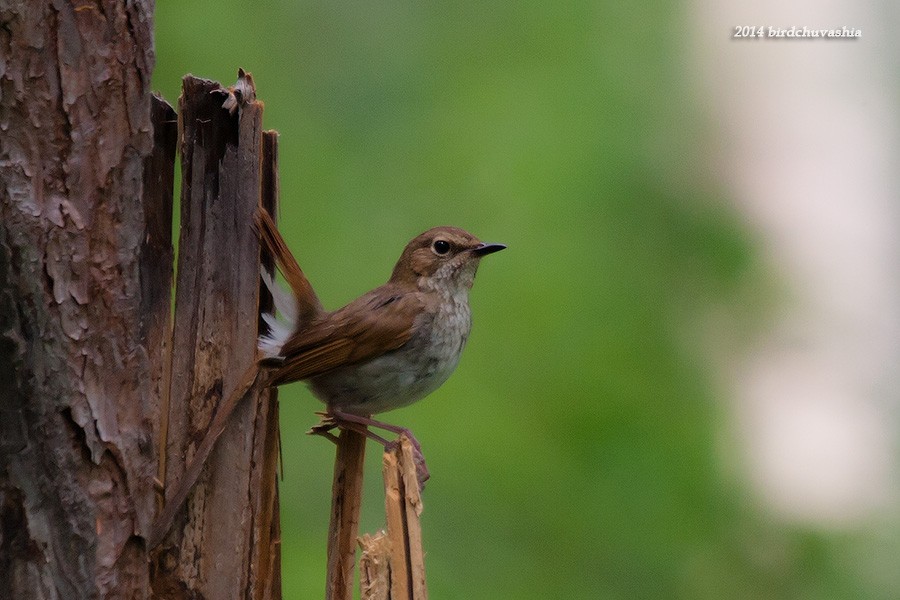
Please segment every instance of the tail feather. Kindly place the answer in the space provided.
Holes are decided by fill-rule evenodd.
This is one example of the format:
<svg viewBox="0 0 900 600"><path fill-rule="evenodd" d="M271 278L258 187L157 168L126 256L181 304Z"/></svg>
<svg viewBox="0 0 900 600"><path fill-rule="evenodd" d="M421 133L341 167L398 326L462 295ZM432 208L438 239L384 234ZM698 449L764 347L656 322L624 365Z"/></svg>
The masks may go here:
<svg viewBox="0 0 900 600"><path fill-rule="evenodd" d="M263 281L273 298L276 310L286 322L297 324L299 319L298 316L299 313L296 298L275 281L273 277L265 269L261 269L261 277Z"/></svg>
<svg viewBox="0 0 900 600"><path fill-rule="evenodd" d="M297 329L298 325L298 309L296 301L291 294L274 281L271 275L263 269L260 276L272 295L278 316L271 313L263 313L261 316L268 326L269 331L259 337L258 348L266 358L273 358L279 356L282 348L286 342Z"/></svg>

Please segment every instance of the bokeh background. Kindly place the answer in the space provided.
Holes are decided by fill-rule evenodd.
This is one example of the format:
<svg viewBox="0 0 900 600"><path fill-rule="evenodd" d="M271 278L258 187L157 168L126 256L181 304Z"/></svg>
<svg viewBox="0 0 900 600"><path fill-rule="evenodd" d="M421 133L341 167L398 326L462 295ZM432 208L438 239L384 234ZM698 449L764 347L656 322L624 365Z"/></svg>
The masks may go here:
<svg viewBox="0 0 900 600"><path fill-rule="evenodd" d="M265 125L280 132L283 232L326 306L335 309L385 280L406 241L429 226L453 223L510 249L484 260L472 296L475 327L459 368L449 382L423 402L384 417L412 428L423 443L433 477L425 492L424 528L430 593L433 598L891 599L900 597L897 431L900 294L898 283L897 7L890 2L814 2L658 1L640 6L608 1L428 2L159 0L156 11L156 88L174 103L185 72L232 83L240 66L252 72L266 106ZM281 391L285 478L281 484L284 598L322 598L333 449L325 440L304 435L320 405L301 384ZM735 26L859 28L862 37L852 40L733 39ZM370 446L362 530L375 531L383 525L379 451Z"/></svg>

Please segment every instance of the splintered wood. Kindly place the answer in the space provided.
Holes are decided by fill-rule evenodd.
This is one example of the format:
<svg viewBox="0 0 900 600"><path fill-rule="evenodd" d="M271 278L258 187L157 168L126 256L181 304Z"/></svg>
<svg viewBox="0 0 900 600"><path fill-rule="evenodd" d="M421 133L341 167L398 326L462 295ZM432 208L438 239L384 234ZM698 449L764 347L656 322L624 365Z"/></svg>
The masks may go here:
<svg viewBox="0 0 900 600"><path fill-rule="evenodd" d="M251 225L259 203L275 213L277 186L275 134L262 132L262 104L253 99L251 77L242 71L238 85L240 97L231 111L222 105L236 93L216 83L190 76L184 78L179 114L182 163L181 208L177 278L169 361L168 402L162 409L159 480L165 484L166 505L146 537L153 551L153 590L157 597L253 598L258 599L280 598L280 535L277 496L278 429L276 392L258 386L245 396L242 390L253 385L259 324L260 283L260 245ZM208 432L221 432L218 444ZM183 480L198 484L181 487ZM168 301L168 287L162 292Z"/></svg>
<svg viewBox="0 0 900 600"><path fill-rule="evenodd" d="M384 600L390 598L390 541L385 531L381 531L374 535L365 534L358 540L362 552L360 560L360 594L361 600Z"/></svg>
<svg viewBox="0 0 900 600"><path fill-rule="evenodd" d="M337 441L337 447L333 481L332 506L327 551L327 567L326 600L353 600L353 576L355 564L356 541L358 533L361 502L366 438L361 433L350 430L342 430Z"/></svg>
<svg viewBox="0 0 900 600"><path fill-rule="evenodd" d="M390 600L426 600L427 596L421 526L419 518L423 509L411 441L405 436L400 436L400 442L393 451L384 453L383 464L387 533L390 543Z"/></svg>
<svg viewBox="0 0 900 600"><path fill-rule="evenodd" d="M401 436L399 444L383 454L383 472L385 491L386 530L373 535L366 534L359 541L362 552L360 563L361 600L427 600L427 593L420 516L423 509L411 441L405 436Z"/></svg>
<svg viewBox="0 0 900 600"><path fill-rule="evenodd" d="M427 593L420 516L423 510L412 444L406 436L401 436L398 443L383 455L383 473L385 492L386 529L374 535L366 534L357 540L361 549L360 568L360 600L427 600ZM355 548L347 545L348 540L357 538L362 482L362 468L365 438L357 432L342 431L338 443L333 493L332 518L328 548L328 582L326 598L330 600L351 600Z"/></svg>

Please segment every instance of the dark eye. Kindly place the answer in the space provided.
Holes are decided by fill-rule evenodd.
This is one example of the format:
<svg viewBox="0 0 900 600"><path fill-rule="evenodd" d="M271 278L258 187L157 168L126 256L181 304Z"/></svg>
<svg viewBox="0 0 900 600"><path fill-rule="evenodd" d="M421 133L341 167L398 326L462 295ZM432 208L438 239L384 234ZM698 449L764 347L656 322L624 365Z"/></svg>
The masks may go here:
<svg viewBox="0 0 900 600"><path fill-rule="evenodd" d="M450 245L448 241L442 240L437 240L433 243L432 247L435 253L439 255L443 255L447 254L450 250Z"/></svg>

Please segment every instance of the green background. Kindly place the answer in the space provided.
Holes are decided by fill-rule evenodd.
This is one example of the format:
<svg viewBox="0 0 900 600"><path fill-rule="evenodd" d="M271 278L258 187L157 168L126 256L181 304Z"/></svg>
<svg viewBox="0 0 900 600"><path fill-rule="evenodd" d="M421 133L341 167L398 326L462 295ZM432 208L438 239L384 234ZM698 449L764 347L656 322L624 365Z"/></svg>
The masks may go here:
<svg viewBox="0 0 900 600"><path fill-rule="evenodd" d="M283 232L327 308L336 308L386 280L405 242L428 227L451 223L510 248L484 260L471 296L475 327L457 372L442 388L415 406L389 413L384 419L411 427L422 441L432 476L425 493L424 529L430 597L455 599L602 598L896 598L865 565L877 542L865 531L830 534L777 522L756 502L736 463L725 389L709 364L710 353L733 349L764 324L776 290L754 240L709 169L709 124L688 82L692 79L683 44L686 17L682 4L652 1L640 11L615 2L264 2L160 0L156 6L156 88L174 103L185 72L231 84L239 66L252 72L265 107L265 126L279 130ZM285 478L281 485L284 597L322 598L333 446L304 434L320 405L300 383L281 391ZM379 452L370 445L362 530L375 532L383 522Z"/></svg>

